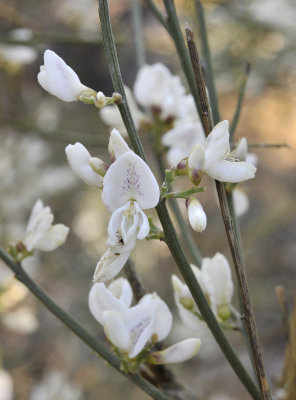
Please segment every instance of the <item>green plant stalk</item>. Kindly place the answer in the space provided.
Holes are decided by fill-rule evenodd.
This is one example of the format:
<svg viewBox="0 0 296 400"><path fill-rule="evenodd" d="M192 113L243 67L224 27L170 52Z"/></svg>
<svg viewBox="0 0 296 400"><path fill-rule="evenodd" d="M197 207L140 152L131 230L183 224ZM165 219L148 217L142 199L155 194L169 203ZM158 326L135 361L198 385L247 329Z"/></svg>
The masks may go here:
<svg viewBox="0 0 296 400"><path fill-rule="evenodd" d="M169 27L164 17L158 8L153 0L144 0L145 4L146 3L150 10L158 20L161 24L167 31L169 34Z"/></svg>
<svg viewBox="0 0 296 400"><path fill-rule="evenodd" d="M198 22L199 34L201 42L202 53L204 57L206 66L205 71L206 81L209 94L210 103L213 117L213 120L215 125L221 120L219 110L219 106L217 97L217 93L215 85L213 70L211 59L211 55L208 40L206 26L204 11L202 4L199 0L195 0L195 6Z"/></svg>
<svg viewBox="0 0 296 400"><path fill-rule="evenodd" d="M180 271L183 276L186 283L204 319L221 349L234 371L251 395L256 400L260 400L260 393L237 356L224 334L204 295L202 290L196 279L180 245L174 228L171 221L165 203L163 199L156 208L161 223L165 234L165 240ZM110 70L115 91L123 95L121 77L112 31L107 0L98 0L99 4L99 12L104 41L103 41L107 60ZM145 156L141 144L137 146L140 141L133 122L128 117L124 121L128 134L131 140L135 144L134 148L135 152L145 160ZM120 106L121 108L128 109L128 105L125 100ZM129 109L121 113L124 115L130 115Z"/></svg>
<svg viewBox="0 0 296 400"><path fill-rule="evenodd" d="M14 273L16 278L26 286L40 301L53 314L78 337L91 349L110 364L114 368L128 379L134 383L156 400L170 400L165 395L138 374L125 374L120 368L120 360L116 357L87 332L83 327L72 318L47 295L30 277L19 264L15 264L12 260L2 248L0 248L0 257Z"/></svg>
<svg viewBox="0 0 296 400"><path fill-rule="evenodd" d="M237 102L235 110L234 115L231 122L229 131L230 133L230 141L232 141L234 136L239 119L239 118L241 114L242 105L245 95L246 91L246 87L248 79L250 73L251 65L248 61L246 64L245 71L241 79L239 87L239 90Z"/></svg>

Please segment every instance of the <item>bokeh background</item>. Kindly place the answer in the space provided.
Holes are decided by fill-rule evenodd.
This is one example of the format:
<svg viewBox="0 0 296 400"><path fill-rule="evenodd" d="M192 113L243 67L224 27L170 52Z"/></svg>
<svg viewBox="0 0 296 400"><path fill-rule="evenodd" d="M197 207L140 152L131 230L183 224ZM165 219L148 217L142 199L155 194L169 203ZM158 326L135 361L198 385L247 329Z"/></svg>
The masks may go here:
<svg viewBox="0 0 296 400"><path fill-rule="evenodd" d="M112 86L103 51L96 0L0 0L0 189L0 242L2 246L21 238L32 206L38 198L51 207L55 215L55 221L63 223L71 228L67 243L53 253L38 254L25 261L26 269L51 296L100 340L105 340L102 329L88 312L87 299L94 268L105 247L108 216L97 191L86 186L74 176L66 161L64 147L79 140L95 155L108 159L106 148L110 128L102 123L96 108L79 103L65 103L41 90L36 79L45 49L50 48L59 54L77 73L85 85L111 96ZM291 148L253 148L260 159L256 179L242 187L250 198L251 208L240 220L250 288L268 374L275 389L281 376L286 343L282 327L280 310L274 289L277 284L284 285L290 306L295 292L296 214L295 146L296 142L295 27L296 11L293 0L247 0L243 1L204 1L208 30L222 117L231 120L235 108L239 83L247 61L251 62L252 70L236 137L246 136L250 143L287 143ZM14 385L14 400L149 399L146 395L105 364L35 300L22 285L16 282L4 264L0 263L0 342L2 367L11 373ZM249 398L212 340L209 331L197 333L204 340L200 353L194 360L172 368L189 387L209 400L245 399ZM138 244L132 257L148 291L156 291L172 307L175 317L174 329L167 343L196 334L181 326L174 304L169 275L178 272L164 245L151 241ZM124 82L132 88L137 69L130 0L110 0L112 20ZM182 74L174 46L170 38L147 8L143 6L144 34L147 64L162 61L175 73ZM230 258L222 223L212 185L208 182L208 192L200 195L208 216L208 227L204 234L196 234L195 238L203 254L212 257L218 250ZM181 23L188 22L194 29L199 43L192 1L178 0L177 5ZM248 357L240 335L232 332L230 338L241 357L248 363Z"/></svg>

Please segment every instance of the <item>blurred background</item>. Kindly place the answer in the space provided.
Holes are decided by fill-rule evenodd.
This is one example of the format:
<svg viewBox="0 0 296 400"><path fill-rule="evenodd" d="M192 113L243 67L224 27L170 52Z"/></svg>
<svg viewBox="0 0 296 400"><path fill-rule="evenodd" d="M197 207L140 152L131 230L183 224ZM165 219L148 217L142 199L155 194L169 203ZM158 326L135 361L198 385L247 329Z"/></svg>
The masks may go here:
<svg viewBox="0 0 296 400"><path fill-rule="evenodd" d="M0 244L4 246L21 238L33 204L39 198L53 210L56 222L65 224L71 228L67 243L53 253L39 253L24 262L26 269L55 300L99 339L105 341L103 331L90 314L86 303L95 265L105 249L106 231L109 217L96 190L86 186L74 176L66 160L64 149L68 143L82 142L92 154L108 160L106 148L110 128L103 124L96 108L79 103L65 103L47 93L38 85L36 77L46 49L54 50L75 70L83 84L111 96L113 90L103 51L96 0L0 0L0 189ZM249 148L260 158L256 179L241 186L250 199L250 210L240 219L250 288L268 374L275 389L281 377L286 344L281 321L281 314L274 288L281 283L285 288L288 300L292 307L295 285L296 233L295 173L296 117L295 23L296 11L293 0L257 0L235 1L222 0L218 1L203 1L222 117L231 120L235 109L239 84L248 60L252 66L236 138L246 136L250 144L267 143L289 144L290 148ZM16 282L5 265L0 262L0 348L2 367L11 374L14 388L13 400L149 399L149 397L108 367L46 310L20 283ZM199 332L203 342L201 352L195 359L173 369L196 394L210 400L249 399L208 332ZM169 276L178 271L165 246L155 241L139 243L132 256L148 291L155 291L172 307L175 317L174 329L167 342L172 343L179 339L196 334L181 325L173 299ZM131 4L129 0L110 0L110 9L124 83L132 89L137 71ZM174 73L183 76L173 42L147 7L142 5L146 63L163 62ZM222 222L211 182L207 182L208 191L200 196L208 216L208 227L204 234L194 234L203 255L211 257L219 250L230 259ZM193 2L180 0L176 2L181 24L188 22L195 32L199 44ZM230 338L242 359L248 364L248 356L239 333L229 333Z"/></svg>

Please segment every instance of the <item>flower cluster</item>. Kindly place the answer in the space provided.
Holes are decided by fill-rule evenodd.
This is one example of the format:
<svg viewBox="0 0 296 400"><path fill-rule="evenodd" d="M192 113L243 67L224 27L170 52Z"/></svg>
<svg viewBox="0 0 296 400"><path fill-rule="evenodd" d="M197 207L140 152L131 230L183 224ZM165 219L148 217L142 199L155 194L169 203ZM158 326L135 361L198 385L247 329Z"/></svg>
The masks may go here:
<svg viewBox="0 0 296 400"><path fill-rule="evenodd" d="M95 283L91 289L89 296L89 308L94 317L104 328L105 333L109 340L122 354L128 361L133 360L140 362L146 361L152 364L163 364L183 362L192 357L197 353L200 347L200 340L197 338L186 339L164 350L158 351L152 350L156 342L164 340L168 335L172 327L172 315L169 309L163 300L162 301L156 293L145 295L136 305L132 306L132 290L128 281L122 277L113 281L107 288L104 283Z"/></svg>
<svg viewBox="0 0 296 400"><path fill-rule="evenodd" d="M155 207L159 200L159 189L156 179L148 166L142 159L129 149L127 144L116 129L113 129L110 135L109 147L110 157L114 161L108 168L102 160L91 156L82 144L68 145L66 151L69 163L75 174L87 183L98 188L102 189L102 199L111 213L111 217L108 226L108 233L109 237L107 243L109 247L99 261L95 270L94 281L106 282L118 274L125 264L138 239L143 240L149 233L149 224L148 219L143 210Z"/></svg>

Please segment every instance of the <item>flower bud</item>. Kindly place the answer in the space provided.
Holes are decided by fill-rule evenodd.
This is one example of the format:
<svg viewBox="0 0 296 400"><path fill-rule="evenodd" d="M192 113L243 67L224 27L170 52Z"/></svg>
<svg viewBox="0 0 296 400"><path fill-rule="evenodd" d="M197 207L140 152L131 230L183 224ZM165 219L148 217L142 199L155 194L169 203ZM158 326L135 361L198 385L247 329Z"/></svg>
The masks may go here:
<svg viewBox="0 0 296 400"><path fill-rule="evenodd" d="M201 204L196 198L192 197L193 198L190 198L187 205L188 209L188 215L190 224L193 229L198 232L202 232L205 230L207 222L207 218L205 213Z"/></svg>
<svg viewBox="0 0 296 400"><path fill-rule="evenodd" d="M197 186L200 182L202 177L202 170L204 166L205 162L205 153L203 145L198 143L199 144L196 144L188 158L188 172L189 178L192 182L193 184Z"/></svg>
<svg viewBox="0 0 296 400"><path fill-rule="evenodd" d="M100 159L96 157L92 157L89 159L89 163L94 172L95 172L101 176L104 177L106 173L107 167L105 163Z"/></svg>
<svg viewBox="0 0 296 400"><path fill-rule="evenodd" d="M108 149L110 156L111 161L113 162L119 157L130 150L127 144L123 138L122 137L118 130L114 129L113 129L110 134L109 144L108 145Z"/></svg>
<svg viewBox="0 0 296 400"><path fill-rule="evenodd" d="M217 312L218 310L218 317L225 321L229 319L231 315L231 312L229 306L226 304L224 304L219 306Z"/></svg>
<svg viewBox="0 0 296 400"><path fill-rule="evenodd" d="M98 108L103 108L107 103L107 99L105 95L104 96L103 92L99 91L96 96L96 98L95 103Z"/></svg>

